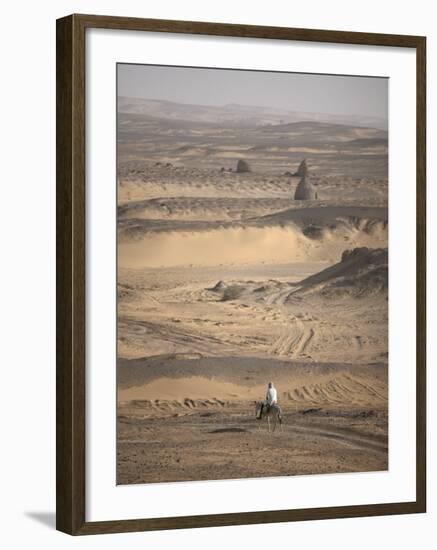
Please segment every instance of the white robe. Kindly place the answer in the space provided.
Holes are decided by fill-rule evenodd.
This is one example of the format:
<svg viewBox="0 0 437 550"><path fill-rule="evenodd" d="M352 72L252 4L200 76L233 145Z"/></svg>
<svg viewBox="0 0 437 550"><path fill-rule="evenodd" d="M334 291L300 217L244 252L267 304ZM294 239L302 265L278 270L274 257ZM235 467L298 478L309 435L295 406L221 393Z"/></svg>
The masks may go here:
<svg viewBox="0 0 437 550"><path fill-rule="evenodd" d="M273 405L273 404L277 403L277 392L276 388L272 387L268 389L266 397L266 400L269 405Z"/></svg>

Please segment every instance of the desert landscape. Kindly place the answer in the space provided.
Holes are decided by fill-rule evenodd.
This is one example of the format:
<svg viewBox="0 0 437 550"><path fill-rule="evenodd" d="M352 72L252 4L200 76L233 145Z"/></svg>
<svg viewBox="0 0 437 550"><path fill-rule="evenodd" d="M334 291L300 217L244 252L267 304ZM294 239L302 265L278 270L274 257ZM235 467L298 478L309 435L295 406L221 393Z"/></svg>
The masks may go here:
<svg viewBox="0 0 437 550"><path fill-rule="evenodd" d="M388 134L385 122L377 117L326 114L235 104L214 106L118 96L117 152L118 243L117 484L125 484L386 470L388 466ZM274 381L283 415L282 428L269 433L266 422L255 418L255 401L264 399L268 381Z"/></svg>

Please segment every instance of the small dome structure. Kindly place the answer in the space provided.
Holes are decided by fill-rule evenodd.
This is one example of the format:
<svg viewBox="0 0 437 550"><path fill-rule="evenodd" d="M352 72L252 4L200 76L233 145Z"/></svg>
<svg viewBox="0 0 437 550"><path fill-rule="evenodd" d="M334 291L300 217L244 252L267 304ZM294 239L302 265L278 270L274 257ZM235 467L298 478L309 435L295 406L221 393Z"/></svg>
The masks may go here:
<svg viewBox="0 0 437 550"><path fill-rule="evenodd" d="M250 172L251 170L249 164L246 162L248 161L242 160L240 159L237 164L236 172L239 173L243 173Z"/></svg>
<svg viewBox="0 0 437 550"><path fill-rule="evenodd" d="M300 181L296 189L294 197L295 200L315 200L318 198L317 193L314 187L308 179L304 175Z"/></svg>

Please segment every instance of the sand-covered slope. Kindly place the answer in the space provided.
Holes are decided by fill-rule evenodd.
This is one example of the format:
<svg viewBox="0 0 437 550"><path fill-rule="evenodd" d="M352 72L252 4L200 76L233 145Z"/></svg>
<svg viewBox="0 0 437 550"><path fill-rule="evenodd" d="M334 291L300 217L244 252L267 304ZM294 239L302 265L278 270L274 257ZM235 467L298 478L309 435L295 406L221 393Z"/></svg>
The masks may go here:
<svg viewBox="0 0 437 550"><path fill-rule="evenodd" d="M315 363L311 364L264 358L239 357L205 358L188 354L177 354L154 357L122 360L119 365L119 389L118 398L120 402L142 402L144 406L164 413L172 410L223 406L228 402L260 399L264 394L267 381L274 380L283 406L316 406L333 407L344 406L381 407L387 403L387 368L382 364L355 366L344 364Z"/></svg>
<svg viewBox="0 0 437 550"><path fill-rule="evenodd" d="M300 269L294 264L254 266L253 265L168 268L165 273L160 269L123 271L123 284L119 283L119 353L126 357L182 353L196 353L202 356L264 356L335 362L341 357L345 363L387 362L387 251L383 249L364 249L343 253L336 265L327 267L325 263L313 264L303 261Z"/></svg>
<svg viewBox="0 0 437 550"><path fill-rule="evenodd" d="M235 281L229 284L220 281L210 290L220 296L220 300L225 301L240 299L262 301L273 303L272 297L276 301L279 294L282 305L286 305L302 298L336 299L355 298L367 298L374 296L386 298L388 289L388 250L384 249L357 248L344 251L339 262L297 283L286 283L274 281L254 282L240 282Z"/></svg>
<svg viewBox="0 0 437 550"><path fill-rule="evenodd" d="M364 298L376 295L381 295L387 299L388 285L388 249L379 249L358 248L351 250L347 250L342 254L341 261L317 274L311 276L301 282L294 295L298 296L316 294L326 298L334 299L347 297Z"/></svg>
<svg viewBox="0 0 437 550"><path fill-rule="evenodd" d="M119 258L122 266L128 268L149 268L229 264L275 262L284 263L293 262L338 261L345 248L372 247L378 248L387 246L387 210L383 207L326 206L322 207L292 208L269 215L255 215L235 221L223 220L207 221L205 210L197 214L197 219L182 219L168 216L163 219L123 218L119 220ZM218 216L221 208L219 204L212 215ZM236 200L231 208L236 211L239 205Z"/></svg>

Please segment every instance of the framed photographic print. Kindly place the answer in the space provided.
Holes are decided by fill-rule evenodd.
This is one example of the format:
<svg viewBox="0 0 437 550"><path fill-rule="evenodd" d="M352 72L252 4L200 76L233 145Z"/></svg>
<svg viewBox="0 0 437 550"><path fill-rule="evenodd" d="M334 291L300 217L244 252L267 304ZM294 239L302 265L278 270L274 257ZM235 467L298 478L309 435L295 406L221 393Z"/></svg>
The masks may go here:
<svg viewBox="0 0 437 550"><path fill-rule="evenodd" d="M426 68L425 37L83 15L72 15L57 21L57 529L73 535L425 512L426 506L425 256Z"/></svg>

